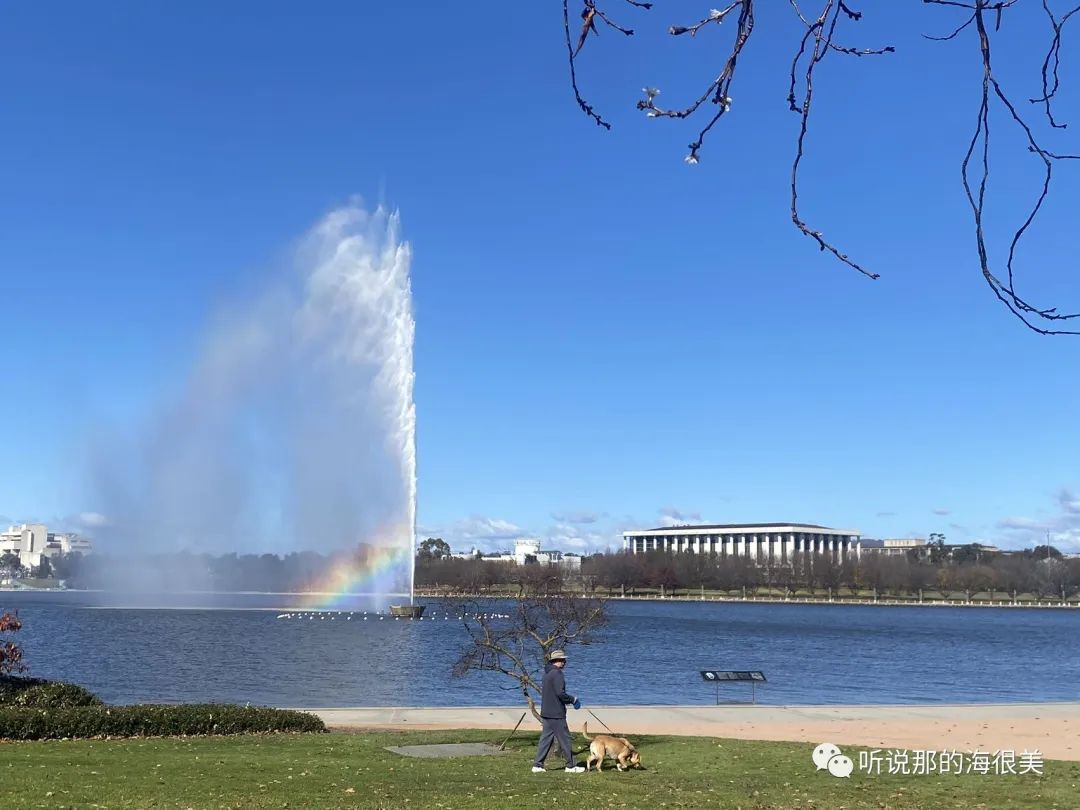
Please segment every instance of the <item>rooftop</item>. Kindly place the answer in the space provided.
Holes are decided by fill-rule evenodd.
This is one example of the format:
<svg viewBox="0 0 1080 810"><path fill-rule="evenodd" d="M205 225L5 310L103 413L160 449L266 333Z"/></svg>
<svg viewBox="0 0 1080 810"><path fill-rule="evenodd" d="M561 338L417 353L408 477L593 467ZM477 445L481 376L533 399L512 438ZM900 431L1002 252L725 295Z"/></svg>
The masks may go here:
<svg viewBox="0 0 1080 810"><path fill-rule="evenodd" d="M768 523L726 524L681 525L665 526L650 529L625 532L631 534L646 532L682 531L693 530L711 530L772 528L782 526L788 526L831 531L843 531L815 524L791 522L772 522Z"/></svg>

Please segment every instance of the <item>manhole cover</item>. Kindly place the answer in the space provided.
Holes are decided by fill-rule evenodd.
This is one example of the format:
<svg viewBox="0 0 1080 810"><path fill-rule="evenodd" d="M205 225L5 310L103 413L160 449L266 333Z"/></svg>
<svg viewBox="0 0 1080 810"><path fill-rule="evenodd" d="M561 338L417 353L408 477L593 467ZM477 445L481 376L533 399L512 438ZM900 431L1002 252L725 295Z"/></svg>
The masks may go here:
<svg viewBox="0 0 1080 810"><path fill-rule="evenodd" d="M485 743L463 743L461 744L435 744L386 747L386 750L405 756L431 758L441 758L489 755L504 753L499 747Z"/></svg>

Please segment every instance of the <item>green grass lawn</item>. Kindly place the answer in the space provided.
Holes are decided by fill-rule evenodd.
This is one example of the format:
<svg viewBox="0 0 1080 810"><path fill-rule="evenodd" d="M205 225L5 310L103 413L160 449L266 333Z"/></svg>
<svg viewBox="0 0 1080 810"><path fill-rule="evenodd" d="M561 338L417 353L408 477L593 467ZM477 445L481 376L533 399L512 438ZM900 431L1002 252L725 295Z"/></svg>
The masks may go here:
<svg viewBox="0 0 1080 810"><path fill-rule="evenodd" d="M673 737L632 737L643 754L646 771L564 774L561 761L549 760L550 773L529 772L537 734L517 736L502 755L438 760L401 757L384 750L384 746L436 742L500 742L506 731L441 731L252 736L211 738L0 743L0 808L281 808L563 808L788 808L834 810L924 808L1076 808L1080 802L1080 763L1046 762L1043 775L872 776L856 772L847 780L814 769L810 745ZM857 748L843 749L858 764Z"/></svg>

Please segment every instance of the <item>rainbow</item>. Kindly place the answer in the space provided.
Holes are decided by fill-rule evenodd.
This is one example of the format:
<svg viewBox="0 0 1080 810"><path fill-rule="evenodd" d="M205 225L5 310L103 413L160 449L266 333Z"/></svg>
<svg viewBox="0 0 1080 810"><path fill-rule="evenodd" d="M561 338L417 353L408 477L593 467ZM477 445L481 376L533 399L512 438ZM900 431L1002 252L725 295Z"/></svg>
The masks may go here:
<svg viewBox="0 0 1080 810"><path fill-rule="evenodd" d="M400 581L395 575L405 566L410 564L410 549L398 547L380 547L362 546L357 551L334 563L327 574L308 583L304 594L300 595L296 609L313 610L347 610L356 596L379 597L409 597L407 590L403 593L393 593L394 588L400 588Z"/></svg>

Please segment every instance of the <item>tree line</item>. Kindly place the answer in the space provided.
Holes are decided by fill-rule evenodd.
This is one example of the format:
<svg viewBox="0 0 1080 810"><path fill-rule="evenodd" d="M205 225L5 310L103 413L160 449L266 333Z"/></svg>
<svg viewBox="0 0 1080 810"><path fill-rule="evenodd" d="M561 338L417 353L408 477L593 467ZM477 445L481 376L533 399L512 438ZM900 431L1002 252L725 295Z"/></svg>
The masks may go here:
<svg viewBox="0 0 1080 810"><path fill-rule="evenodd" d="M937 545L923 554L885 555L864 552L859 559L837 560L826 554L797 553L790 565L766 560L759 564L742 557L658 551L635 554L624 552L594 554L583 558L580 572L562 571L580 587L592 591L599 589L631 595L657 591L671 593L680 590L743 591L753 595L765 592L781 593L870 592L896 596L929 591L944 593L989 593L991 597L1018 594L1066 598L1080 594L1080 559L1065 559L1056 549L1043 547L1007 554L995 553L976 546L945 548ZM515 563L430 556L417 558L416 586L477 593L501 584L512 584L521 576Z"/></svg>
<svg viewBox="0 0 1080 810"><path fill-rule="evenodd" d="M530 580L538 576L569 582L575 590L629 594L702 590L759 593L876 592L885 595L915 594L920 591L984 593L999 596L1015 594L1068 598L1080 594L1080 559L1066 559L1053 547L1041 546L1021 552L996 553L976 545L947 547L938 542L919 553L889 556L864 551L860 559L836 560L830 555L797 553L790 565L765 560L759 564L742 557L657 551L635 554L623 552L601 553L583 557L580 570L538 564L519 566L513 562L451 557L445 543L422 543L416 557L415 582L417 587L477 594ZM49 573L73 588L112 590L144 587L178 590L301 592L324 589L328 576L343 565L365 566L374 550L364 547L327 554L305 550L286 554L200 554L185 552L150 555L71 554L52 558Z"/></svg>

